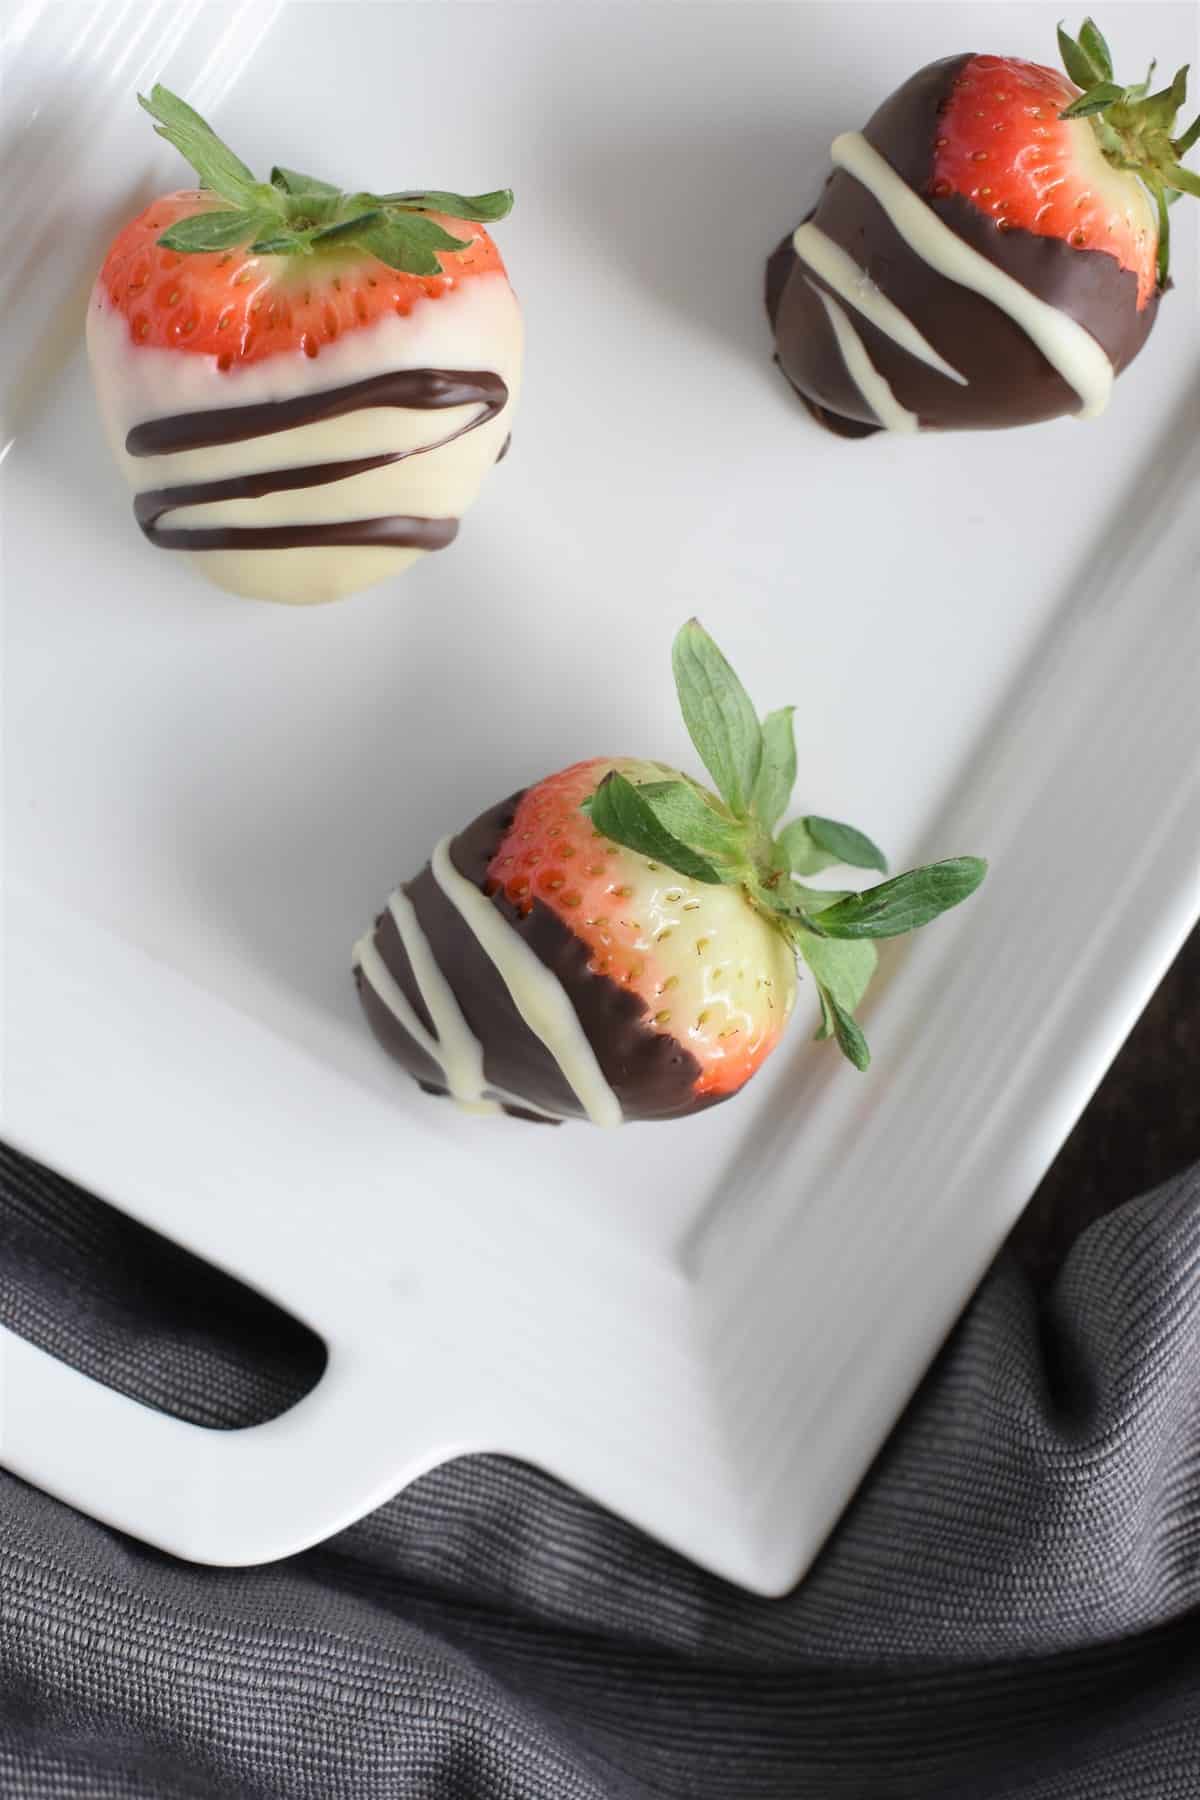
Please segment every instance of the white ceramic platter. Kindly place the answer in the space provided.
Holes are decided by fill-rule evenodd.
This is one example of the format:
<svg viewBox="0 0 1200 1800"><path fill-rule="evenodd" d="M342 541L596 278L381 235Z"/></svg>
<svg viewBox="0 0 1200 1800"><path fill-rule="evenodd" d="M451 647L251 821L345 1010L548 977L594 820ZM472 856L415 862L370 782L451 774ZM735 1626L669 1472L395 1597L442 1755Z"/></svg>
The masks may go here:
<svg viewBox="0 0 1200 1800"><path fill-rule="evenodd" d="M541 1464L716 1571L768 1594L794 1583L815 1552L1200 909L1198 393L1196 232L1179 208L1173 297L1105 419L1003 434L841 444L816 431L773 369L760 299L762 259L816 193L828 143L924 60L975 47L1052 59L1058 4L509 5L17 7L6 75L29 139L18 169L36 228L6 301L13 447L5 469L6 1136L272 1296L327 1339L328 1374L289 1415L242 1433L205 1432L137 1406L7 1335L3 1461L78 1506L185 1557L233 1564L281 1556L330 1532L450 1455L492 1448ZM591 753L689 759L669 683L669 641L696 611L766 707L797 701L801 808L862 823L901 865L962 851L989 854L994 871L977 899L910 944L892 947L866 1019L876 1061L866 1078L808 1039L809 1016L742 1099L686 1123L614 1132L465 1120L415 1091L367 1036L350 982L349 946L390 889L442 835L528 780ZM100 435L79 340L83 293L114 225L183 170L135 111L134 90L157 76L190 93L252 164L280 160L354 183L517 189L517 209L498 234L528 318L527 383L512 446L450 552L352 602L295 612L222 596L140 538ZM1110 1L1103 20L1125 68L1198 60L1193 6Z"/></svg>

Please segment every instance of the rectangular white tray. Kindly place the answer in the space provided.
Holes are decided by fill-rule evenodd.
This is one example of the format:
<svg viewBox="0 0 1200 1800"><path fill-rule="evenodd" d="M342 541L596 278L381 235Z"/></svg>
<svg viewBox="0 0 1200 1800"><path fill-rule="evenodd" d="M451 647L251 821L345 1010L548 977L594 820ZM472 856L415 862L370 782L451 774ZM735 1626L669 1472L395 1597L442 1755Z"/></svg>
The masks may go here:
<svg viewBox="0 0 1200 1800"><path fill-rule="evenodd" d="M760 297L762 258L815 194L829 141L922 61L974 46L1052 59L1057 4L693 6L111 7L108 43L51 8L15 50L21 96L52 75L60 114L87 93L92 127L52 169L27 158L26 187L58 223L5 298L14 447L5 467L5 1137L278 1299L326 1337L329 1372L291 1414L248 1432L206 1433L135 1405L4 1332L1 1461L64 1498L181 1556L229 1564L277 1557L331 1532L448 1455L493 1448L542 1464L731 1580L773 1594L802 1574L1200 909L1199 347L1195 229L1178 209L1174 295L1104 420L1002 434L842 445L816 431L772 368ZM993 872L978 897L910 945L891 947L865 1019L876 1060L865 1078L807 1039L811 1012L743 1098L687 1123L607 1133L462 1120L401 1078L364 1031L348 971L352 938L439 836L530 779L589 753L690 759L669 686L670 638L697 611L764 707L797 702L801 808L860 822L901 865L962 851L989 855ZM293 612L224 597L140 540L100 436L79 343L81 298L109 233L143 196L185 178L136 113L134 89L158 76L193 95L249 162L281 160L349 181L516 188L518 208L498 233L528 318L528 377L512 448L450 551L380 590L330 608ZM1104 22L1124 64L1194 57L1194 13L1176 4L1111 4Z"/></svg>

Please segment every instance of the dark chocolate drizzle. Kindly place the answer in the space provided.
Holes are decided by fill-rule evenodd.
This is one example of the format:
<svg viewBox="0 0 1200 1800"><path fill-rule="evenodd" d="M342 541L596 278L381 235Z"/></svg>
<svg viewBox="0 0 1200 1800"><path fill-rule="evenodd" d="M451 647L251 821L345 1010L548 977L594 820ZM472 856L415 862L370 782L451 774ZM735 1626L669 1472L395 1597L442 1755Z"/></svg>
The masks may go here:
<svg viewBox="0 0 1200 1800"><path fill-rule="evenodd" d="M497 415L509 398L503 378L492 372L423 368L388 372L345 385L287 399L173 415L134 427L126 438L126 450L132 456L158 455L235 443L377 407L422 410L437 410L480 402L482 413L452 435L459 436Z"/></svg>
<svg viewBox="0 0 1200 1800"><path fill-rule="evenodd" d="M1003 428L1079 412L1080 398L1016 322L989 300L940 276L905 243L875 198L845 170L836 170L828 179L817 207L807 216L842 247L969 384L964 387L923 362L850 307L856 332L901 405L918 415L923 428ZM1096 337L1118 373L1134 359L1153 326L1159 295L1137 309L1137 277L1106 252L1082 249L1019 229L1000 230L995 220L960 195L936 196L929 193L938 115L970 53L936 62L918 72L881 106L863 130L868 141L957 236L1048 304L1057 307ZM789 235L768 260L766 298L782 371L816 418L841 436L866 436L881 427L847 370L816 288L834 291L795 256Z"/></svg>
<svg viewBox="0 0 1200 1800"><path fill-rule="evenodd" d="M141 527L148 539L158 547L191 551L278 549L332 546L368 546L411 547L433 552L452 543L459 529L459 519L396 515L352 520L263 527L164 528L153 525Z"/></svg>
<svg viewBox="0 0 1200 1800"><path fill-rule="evenodd" d="M699 1062L675 1037L654 1029L645 1003L620 984L589 969L590 948L539 900L523 914L499 891L491 902L562 984L627 1121L684 1117L729 1097L721 1094L696 1095ZM551 1053L523 1022L495 965L441 889L428 864L404 888L439 965L451 985L468 1026L483 1047L485 1078L543 1111L566 1118L584 1117L583 1108ZM443 1074L356 971L356 980L366 1015L377 1038L427 1091L446 1092ZM481 815L449 846L453 865L483 891L489 863L513 820L520 793ZM376 922L375 945L391 973L428 1030L432 1025L393 917L386 909ZM506 1110L524 1117L536 1116L506 1105Z"/></svg>
<svg viewBox="0 0 1200 1800"><path fill-rule="evenodd" d="M354 459L283 469L143 491L134 498L134 513L143 534L158 547L183 550L278 549L341 545L374 545L438 550L457 535L458 521L397 515L369 519L280 526L162 527L157 522L165 513L229 499L259 498L270 493L328 484L444 447L496 417L508 400L508 387L497 373L426 368L396 371L293 399L174 415L135 426L126 437L126 451L136 457L171 454L246 441L378 406L431 411L478 402L480 413L447 435L426 445Z"/></svg>

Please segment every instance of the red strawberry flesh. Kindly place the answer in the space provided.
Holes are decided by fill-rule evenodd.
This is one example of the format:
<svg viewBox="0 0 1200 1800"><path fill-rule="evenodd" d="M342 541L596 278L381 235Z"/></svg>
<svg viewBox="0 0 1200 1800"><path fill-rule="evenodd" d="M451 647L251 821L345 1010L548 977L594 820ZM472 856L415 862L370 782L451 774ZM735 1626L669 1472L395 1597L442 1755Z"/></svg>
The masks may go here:
<svg viewBox="0 0 1200 1800"><path fill-rule="evenodd" d="M930 186L933 196L960 195L994 218L1000 230L1016 229L1060 240L1078 249L1104 252L1138 277L1138 310L1146 307L1156 288L1157 232L1152 204L1138 177L1107 162L1089 119L1060 120L1059 115L1081 92L1062 74L1038 64L988 54L969 57L956 77L939 119Z"/></svg>
<svg viewBox="0 0 1200 1800"><path fill-rule="evenodd" d="M505 272L501 257L484 226L433 213L428 216L458 238L470 240L464 251L440 251L441 275L414 275L393 269L358 248L308 257L253 255L247 249L181 254L156 241L177 221L222 205L210 193L186 189L158 199L119 233L109 250L98 280L111 305L126 318L135 344L189 351L215 357L222 372L300 348L312 359L336 340L389 314L407 316L421 299L435 300L480 275Z"/></svg>

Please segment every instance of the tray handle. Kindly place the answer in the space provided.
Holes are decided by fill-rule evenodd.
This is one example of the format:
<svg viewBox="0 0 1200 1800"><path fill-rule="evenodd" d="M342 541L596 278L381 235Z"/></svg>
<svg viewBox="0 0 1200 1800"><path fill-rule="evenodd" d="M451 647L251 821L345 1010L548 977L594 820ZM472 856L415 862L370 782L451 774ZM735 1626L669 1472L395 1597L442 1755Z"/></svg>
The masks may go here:
<svg viewBox="0 0 1200 1800"><path fill-rule="evenodd" d="M368 1361L333 1353L318 1384L289 1411L265 1423L233 1431L208 1428L171 1417L105 1386L0 1326L0 1463L28 1481L102 1521L191 1561L237 1567L273 1560L300 1550L350 1523L424 1471L469 1447L447 1435L443 1393L435 1431L421 1403L421 1383L398 1404L395 1368L372 1375Z"/></svg>

